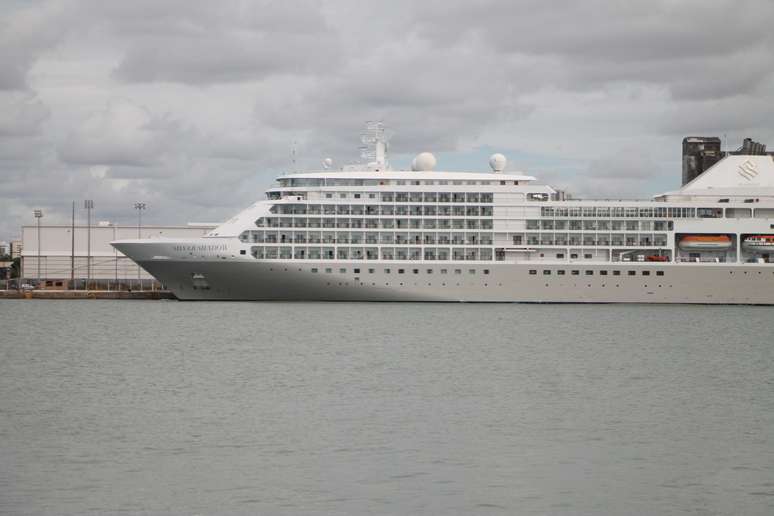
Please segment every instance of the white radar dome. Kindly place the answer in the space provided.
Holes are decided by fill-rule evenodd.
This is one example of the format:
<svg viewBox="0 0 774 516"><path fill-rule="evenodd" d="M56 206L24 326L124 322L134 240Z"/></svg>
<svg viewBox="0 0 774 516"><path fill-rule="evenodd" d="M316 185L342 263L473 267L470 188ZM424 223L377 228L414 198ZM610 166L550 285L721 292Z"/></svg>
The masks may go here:
<svg viewBox="0 0 774 516"><path fill-rule="evenodd" d="M436 158L432 153L428 152L422 152L415 157L411 164L412 171L430 171L436 166L437 162Z"/></svg>
<svg viewBox="0 0 774 516"><path fill-rule="evenodd" d="M333 163L333 160L330 158L325 158L323 161L323 166L325 170L330 169Z"/></svg>
<svg viewBox="0 0 774 516"><path fill-rule="evenodd" d="M501 172L504 170L507 163L507 159L504 155L499 153L495 153L490 157L489 162L490 166L494 172Z"/></svg>

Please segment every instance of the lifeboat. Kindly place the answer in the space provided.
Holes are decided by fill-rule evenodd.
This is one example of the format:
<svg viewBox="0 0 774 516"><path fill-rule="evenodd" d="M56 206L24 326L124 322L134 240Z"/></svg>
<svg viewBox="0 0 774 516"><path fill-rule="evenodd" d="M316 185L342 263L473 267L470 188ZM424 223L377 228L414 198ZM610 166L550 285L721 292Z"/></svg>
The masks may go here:
<svg viewBox="0 0 774 516"><path fill-rule="evenodd" d="M774 235L751 235L744 238L742 244L744 248L755 251L768 252L774 251Z"/></svg>
<svg viewBox="0 0 774 516"><path fill-rule="evenodd" d="M731 238L726 235L688 235L681 238L679 242L680 249L687 251L723 251L731 248L732 244Z"/></svg>

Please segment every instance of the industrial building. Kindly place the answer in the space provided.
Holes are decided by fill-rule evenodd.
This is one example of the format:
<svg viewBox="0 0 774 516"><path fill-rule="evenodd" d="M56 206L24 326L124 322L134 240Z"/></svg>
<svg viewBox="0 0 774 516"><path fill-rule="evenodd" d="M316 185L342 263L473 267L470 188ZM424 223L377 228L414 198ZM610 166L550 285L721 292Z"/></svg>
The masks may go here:
<svg viewBox="0 0 774 516"><path fill-rule="evenodd" d="M14 240L10 242L10 255L12 260L21 257L22 253L23 245L21 240Z"/></svg>
<svg viewBox="0 0 774 516"><path fill-rule="evenodd" d="M160 287L153 277L111 246L109 242L120 239L147 238L197 238L212 230L217 224L191 223L185 226L164 226L144 225L140 228L136 225L119 225L106 222L101 222L93 226L81 225L26 225L22 227L21 273L24 281L49 289L86 288L95 289L121 289L156 288Z"/></svg>

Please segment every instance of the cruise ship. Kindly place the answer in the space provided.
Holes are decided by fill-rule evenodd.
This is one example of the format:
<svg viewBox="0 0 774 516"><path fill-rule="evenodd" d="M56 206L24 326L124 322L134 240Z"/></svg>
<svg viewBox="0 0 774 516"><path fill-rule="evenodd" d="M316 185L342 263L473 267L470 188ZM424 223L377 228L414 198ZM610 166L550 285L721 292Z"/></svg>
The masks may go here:
<svg viewBox="0 0 774 516"><path fill-rule="evenodd" d="M321 170L281 175L260 200L201 238L119 240L111 244L153 275L181 300L244 300L634 303L774 304L774 162L771 154L729 153L676 191L659 194L649 200L575 200L523 173L506 172L506 158L500 154L492 155L487 172L452 172L435 170L437 161L431 153L418 154L409 170L392 170L387 159L387 144L382 123L370 123L362 139L367 146L364 163L334 170L327 158Z"/></svg>

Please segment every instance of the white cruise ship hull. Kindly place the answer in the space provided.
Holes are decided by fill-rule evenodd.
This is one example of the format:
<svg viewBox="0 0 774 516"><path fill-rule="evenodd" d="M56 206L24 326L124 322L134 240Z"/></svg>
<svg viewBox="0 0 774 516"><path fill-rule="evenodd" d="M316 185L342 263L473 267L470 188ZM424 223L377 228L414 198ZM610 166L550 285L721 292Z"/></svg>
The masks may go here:
<svg viewBox="0 0 774 516"><path fill-rule="evenodd" d="M224 247L211 258L174 259L175 250L190 244L146 241L114 242L115 247L138 263L182 300L297 301L392 301L573 303L690 303L713 304L774 304L774 264L694 264L634 262L600 263L567 262L561 263L405 262L393 261L269 260L259 261L233 254Z"/></svg>

